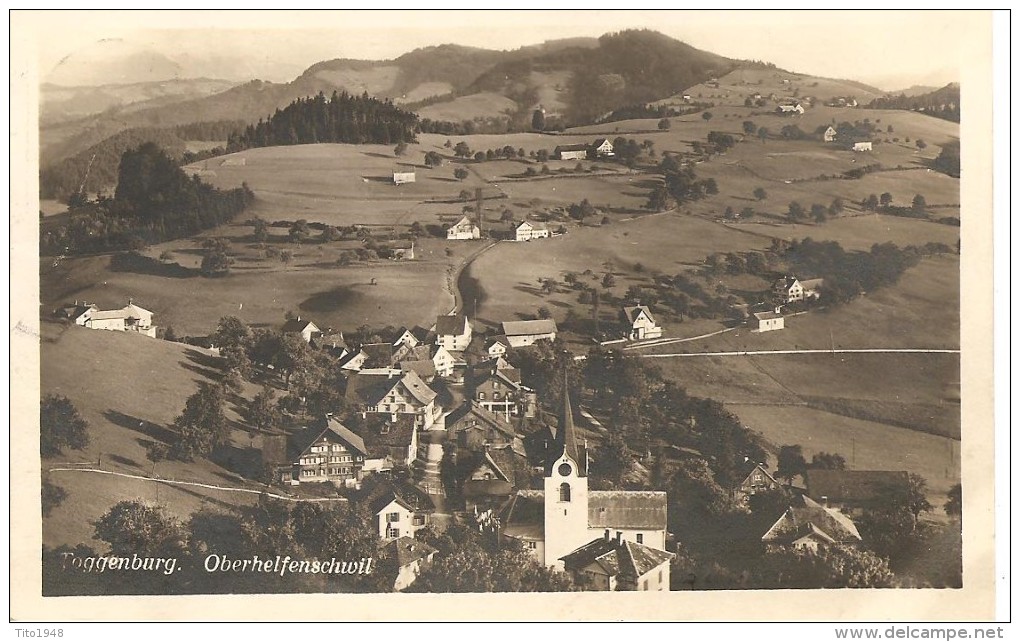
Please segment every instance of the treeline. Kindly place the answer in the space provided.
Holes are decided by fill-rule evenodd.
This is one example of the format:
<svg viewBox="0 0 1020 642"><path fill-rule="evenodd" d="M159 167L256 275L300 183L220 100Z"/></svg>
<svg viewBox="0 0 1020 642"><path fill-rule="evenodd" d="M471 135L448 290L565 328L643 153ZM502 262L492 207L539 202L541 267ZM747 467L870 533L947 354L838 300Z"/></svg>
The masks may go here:
<svg viewBox="0 0 1020 642"><path fill-rule="evenodd" d="M137 148L126 151L121 158L117 179L117 187L113 198L102 197L94 201L74 200L69 221L44 232L40 240L41 254L74 254L132 249L190 235L223 224L248 207L254 201L254 195L247 186L226 191L214 188L195 177L189 178L167 153L154 143L146 142Z"/></svg>
<svg viewBox="0 0 1020 642"><path fill-rule="evenodd" d="M154 143L159 146L172 158L180 163L185 164L224 153L223 148L192 153L186 150L186 141L227 141L232 134L243 130L246 122L233 120L198 122L166 128L135 128L120 132L75 155L43 168L40 172L40 197L46 199L56 199L64 202L77 193L84 179L84 194L95 194L115 187L120 159L124 152L146 143Z"/></svg>
<svg viewBox="0 0 1020 642"><path fill-rule="evenodd" d="M230 137L227 146L228 153L250 148L285 145L328 143L346 143L361 144L370 143L387 144L403 142L415 142L415 132L418 127L418 116L398 108L388 101L382 101L368 96L367 92L359 96L334 92L329 99L321 92L315 96L296 100L282 110L278 110L267 120L260 119L256 125L249 125L240 133Z"/></svg>
<svg viewBox="0 0 1020 642"><path fill-rule="evenodd" d="M918 264L924 255L949 252L952 248L939 244L931 244L922 248L911 246L902 248L891 242L873 245L869 252L847 252L836 241L815 241L809 237L799 241L792 241L785 250L784 257L796 273L807 274L825 279L821 294L822 300L835 303L845 303L864 293L896 283L906 270Z"/></svg>
<svg viewBox="0 0 1020 642"><path fill-rule="evenodd" d="M909 97L905 95L878 97L866 106L872 109L897 109L921 112L931 116L955 122L960 122L960 86L955 83L950 83L944 87L929 93Z"/></svg>

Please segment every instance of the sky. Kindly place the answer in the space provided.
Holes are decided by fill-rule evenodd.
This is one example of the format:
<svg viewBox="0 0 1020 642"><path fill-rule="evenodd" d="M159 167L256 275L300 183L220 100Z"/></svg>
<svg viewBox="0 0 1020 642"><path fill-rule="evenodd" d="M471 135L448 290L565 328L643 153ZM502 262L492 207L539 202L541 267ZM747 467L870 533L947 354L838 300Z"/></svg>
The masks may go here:
<svg viewBox="0 0 1020 642"><path fill-rule="evenodd" d="M628 28L651 28L702 49L732 58L764 60L795 72L862 81L889 91L917 84L938 85L960 80L960 62L964 57L955 34L962 28L980 28L982 15L973 13L925 11L623 11L599 10L539 11L388 11L270 12L84 12L66 11L44 14L38 35L40 76L45 77L68 55L87 56L100 40L112 39L126 46L156 51L208 76L236 80L258 79L286 82L317 61L338 58L389 59L419 47L448 43L497 49L512 49L557 38L599 35Z"/></svg>

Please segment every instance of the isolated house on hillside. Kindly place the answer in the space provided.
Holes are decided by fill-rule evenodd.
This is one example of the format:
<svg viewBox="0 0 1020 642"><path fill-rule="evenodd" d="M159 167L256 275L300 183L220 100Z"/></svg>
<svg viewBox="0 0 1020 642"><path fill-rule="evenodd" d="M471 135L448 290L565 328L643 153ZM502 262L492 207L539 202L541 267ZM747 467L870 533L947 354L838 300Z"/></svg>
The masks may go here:
<svg viewBox="0 0 1020 642"><path fill-rule="evenodd" d="M598 157L610 157L614 156L614 150L613 145L608 138L598 138L593 145L593 152Z"/></svg>
<svg viewBox="0 0 1020 642"><path fill-rule="evenodd" d="M775 300L781 303L790 303L804 300L804 288L800 281L794 276L785 276L776 280L772 286L772 293Z"/></svg>
<svg viewBox="0 0 1020 642"><path fill-rule="evenodd" d="M438 316L436 326L436 344L450 351L462 351L467 349L470 344L472 335L472 328L466 315L460 314Z"/></svg>
<svg viewBox="0 0 1020 642"><path fill-rule="evenodd" d="M833 127L829 126L823 133L823 138L824 142L834 142L837 136L837 131Z"/></svg>
<svg viewBox="0 0 1020 642"><path fill-rule="evenodd" d="M778 306L773 310L752 313L753 323L752 331L761 333L771 331L784 329L785 325L785 320Z"/></svg>
<svg viewBox="0 0 1020 642"><path fill-rule="evenodd" d="M852 151L857 152L868 152L873 151L873 145L871 141L861 141L859 142L854 142L852 147Z"/></svg>
<svg viewBox="0 0 1020 642"><path fill-rule="evenodd" d="M803 115L805 111L804 107L799 103L794 104L789 104L779 105L776 110L779 115L789 116L798 115Z"/></svg>
<svg viewBox="0 0 1020 642"><path fill-rule="evenodd" d="M512 348L529 346L539 341L546 340L551 341L556 338L557 328L555 321L551 319L536 319L538 320L508 321L502 323L502 330Z"/></svg>
<svg viewBox="0 0 1020 642"><path fill-rule="evenodd" d="M480 229L469 217L464 216L447 230L447 240L471 240L480 238Z"/></svg>
<svg viewBox="0 0 1020 642"><path fill-rule="evenodd" d="M583 160L588 157L589 149L588 145L584 144L571 144L569 145L562 145L555 148L553 153L554 157L560 160Z"/></svg>
<svg viewBox="0 0 1020 642"><path fill-rule="evenodd" d="M546 223L533 221L524 221L516 227L514 232L516 241L529 241L534 239L549 238L551 234L550 228Z"/></svg>
<svg viewBox="0 0 1020 642"><path fill-rule="evenodd" d="M621 313L622 319L628 334L628 338L632 340L654 339L662 337L662 328L658 326L648 306L638 305L623 308Z"/></svg>
<svg viewBox="0 0 1020 642"><path fill-rule="evenodd" d="M826 507L805 496L796 497L789 507L763 535L760 541L769 546L791 547L816 551L821 547L838 544L855 544L861 541L861 536L856 526L850 518L835 508Z"/></svg>
<svg viewBox="0 0 1020 642"><path fill-rule="evenodd" d="M67 306L58 310L58 314L71 320L77 325L92 329L100 329L127 332L135 332L152 338L156 337L156 326L152 325L152 312L134 304L130 299L128 304L122 308L110 310L101 310L95 304L77 303L73 306Z"/></svg>
<svg viewBox="0 0 1020 642"><path fill-rule="evenodd" d="M313 337L320 333L320 329L312 322L299 316L298 317L290 319L282 326L281 332L284 336L293 335L298 335L307 343L311 343Z"/></svg>
<svg viewBox="0 0 1020 642"><path fill-rule="evenodd" d="M392 174L392 181L394 185L398 185L417 182L415 172L400 172L394 171Z"/></svg>

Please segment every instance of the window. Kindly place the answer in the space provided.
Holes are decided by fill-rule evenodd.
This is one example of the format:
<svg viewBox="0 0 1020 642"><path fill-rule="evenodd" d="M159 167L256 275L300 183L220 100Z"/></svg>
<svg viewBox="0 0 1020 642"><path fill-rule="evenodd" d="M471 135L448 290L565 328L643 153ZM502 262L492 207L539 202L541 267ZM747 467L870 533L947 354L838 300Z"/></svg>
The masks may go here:
<svg viewBox="0 0 1020 642"><path fill-rule="evenodd" d="M498 392L494 392L493 395L493 399L498 401L500 398L500 393Z"/></svg>
<svg viewBox="0 0 1020 642"><path fill-rule="evenodd" d="M486 397L486 393L484 392L479 392L478 395L479 400L484 400Z"/></svg>
<svg viewBox="0 0 1020 642"><path fill-rule="evenodd" d="M415 515L414 518L413 522L415 526L421 526L425 524L425 516L423 515Z"/></svg>
<svg viewBox="0 0 1020 642"><path fill-rule="evenodd" d="M642 583L642 590L648 591L648 581L646 578Z"/></svg>
<svg viewBox="0 0 1020 642"><path fill-rule="evenodd" d="M400 521L400 516L398 512L394 512L386 514L386 521L391 523Z"/></svg>
<svg viewBox="0 0 1020 642"><path fill-rule="evenodd" d="M400 530L397 528L386 528L386 537L396 538L400 537Z"/></svg>
<svg viewBox="0 0 1020 642"><path fill-rule="evenodd" d="M527 544L528 549L534 550L537 549L537 543L533 541L528 541Z"/></svg>
<svg viewBox="0 0 1020 642"><path fill-rule="evenodd" d="M662 584L663 580L663 571L664 570L660 569L658 575L658 580L660 585Z"/></svg>
<svg viewBox="0 0 1020 642"><path fill-rule="evenodd" d="M570 485L567 483L562 483L559 488L559 502L571 502L570 495Z"/></svg>
<svg viewBox="0 0 1020 642"><path fill-rule="evenodd" d="M643 534L640 533L636 535L636 542L639 544L643 544Z"/></svg>

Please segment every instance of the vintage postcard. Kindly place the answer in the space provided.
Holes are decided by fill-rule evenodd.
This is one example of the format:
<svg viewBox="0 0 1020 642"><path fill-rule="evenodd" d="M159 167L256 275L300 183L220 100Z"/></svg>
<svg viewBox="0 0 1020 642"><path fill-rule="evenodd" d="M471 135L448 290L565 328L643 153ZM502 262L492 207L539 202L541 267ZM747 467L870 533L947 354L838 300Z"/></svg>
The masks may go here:
<svg viewBox="0 0 1020 642"><path fill-rule="evenodd" d="M988 12L580 11L13 12L11 85L12 621L167 620L615 620L734 621L991 620L994 616L994 454L992 408L991 16Z"/></svg>

